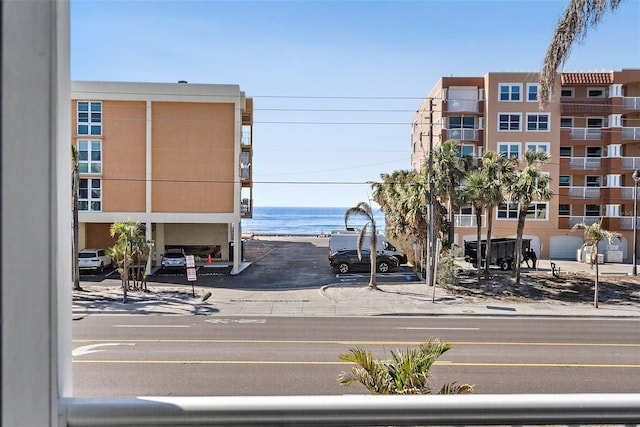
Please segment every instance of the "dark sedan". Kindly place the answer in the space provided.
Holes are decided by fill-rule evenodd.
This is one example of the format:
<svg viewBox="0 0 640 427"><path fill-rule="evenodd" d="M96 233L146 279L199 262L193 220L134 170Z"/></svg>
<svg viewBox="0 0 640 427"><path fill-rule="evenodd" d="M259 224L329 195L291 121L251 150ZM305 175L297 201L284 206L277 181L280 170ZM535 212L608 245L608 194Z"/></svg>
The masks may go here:
<svg viewBox="0 0 640 427"><path fill-rule="evenodd" d="M357 250L344 250L329 255L329 259L331 266L343 274L353 270L361 270L370 271L371 262L370 257L370 250L361 250L361 258L358 258L358 254ZM384 273L399 266L399 260L395 257L382 254L377 254L376 258L377 272Z"/></svg>

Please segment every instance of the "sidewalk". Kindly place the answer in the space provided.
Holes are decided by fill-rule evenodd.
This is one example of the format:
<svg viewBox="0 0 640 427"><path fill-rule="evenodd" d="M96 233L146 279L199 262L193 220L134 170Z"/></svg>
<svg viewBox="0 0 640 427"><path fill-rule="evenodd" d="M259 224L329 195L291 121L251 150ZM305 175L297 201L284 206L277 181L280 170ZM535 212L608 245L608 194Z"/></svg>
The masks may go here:
<svg viewBox="0 0 640 427"><path fill-rule="evenodd" d="M73 312L75 319L90 314L147 314L170 315L248 316L437 316L443 315L454 316L516 316L627 317L640 318L640 299L624 304L614 304L600 303L598 310L588 303L565 303L554 301L532 301L461 297L451 294L437 286L435 292L423 282L400 282L379 284L379 290L369 290L366 285L340 281L315 289L274 290L270 291L196 287L194 297L191 286L163 285L149 285L150 292L129 292L129 302L122 304L122 291L117 280L108 279L99 285L83 282L84 291L74 291ZM574 261L554 261L563 275L578 272L594 274L589 265L581 264ZM631 264L604 264L599 266L601 278L610 275L627 275L631 273ZM537 270L551 272L548 260L540 260ZM203 302L202 297L209 291L212 295Z"/></svg>

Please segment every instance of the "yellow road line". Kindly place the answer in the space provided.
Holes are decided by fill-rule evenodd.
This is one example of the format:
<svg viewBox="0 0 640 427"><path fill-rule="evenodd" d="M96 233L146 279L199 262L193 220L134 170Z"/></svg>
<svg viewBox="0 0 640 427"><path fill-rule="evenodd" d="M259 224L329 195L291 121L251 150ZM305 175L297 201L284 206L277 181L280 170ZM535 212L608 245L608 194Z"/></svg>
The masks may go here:
<svg viewBox="0 0 640 427"><path fill-rule="evenodd" d="M344 361L267 361L245 360L80 360L74 359L72 363L97 364L174 364L186 365L193 364L226 365L353 365L353 363ZM437 361L433 365L442 366L463 366L486 367L525 367L544 368L557 367L564 368L568 367L577 368L611 368L640 369L640 364L599 364L577 363L514 363L492 362L461 362Z"/></svg>

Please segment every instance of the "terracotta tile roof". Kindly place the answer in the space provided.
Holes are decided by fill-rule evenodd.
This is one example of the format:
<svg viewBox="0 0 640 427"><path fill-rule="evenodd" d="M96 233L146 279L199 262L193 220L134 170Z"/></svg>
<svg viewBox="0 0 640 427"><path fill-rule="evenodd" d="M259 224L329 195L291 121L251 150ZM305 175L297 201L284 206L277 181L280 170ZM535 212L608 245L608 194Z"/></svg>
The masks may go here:
<svg viewBox="0 0 640 427"><path fill-rule="evenodd" d="M607 72L605 73L561 73L561 81L562 85L608 85L613 83L613 72Z"/></svg>

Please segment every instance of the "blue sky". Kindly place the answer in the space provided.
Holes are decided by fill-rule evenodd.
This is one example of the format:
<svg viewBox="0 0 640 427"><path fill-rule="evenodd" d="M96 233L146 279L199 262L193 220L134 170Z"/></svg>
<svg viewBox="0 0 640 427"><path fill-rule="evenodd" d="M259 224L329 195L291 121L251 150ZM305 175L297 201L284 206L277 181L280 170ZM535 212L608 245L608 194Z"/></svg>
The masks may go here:
<svg viewBox="0 0 640 427"><path fill-rule="evenodd" d="M254 206L313 206L348 207L369 199L372 190L366 182L379 180L380 174L410 168L410 117L441 76L482 76L491 71L539 71L556 23L569 0L311 1L170 1L71 0L71 79L78 80L209 83L214 84L238 84L254 102ZM586 40L574 47L565 71L595 71L640 68L640 1L625 0L614 14L608 12L600 26L590 30Z"/></svg>

